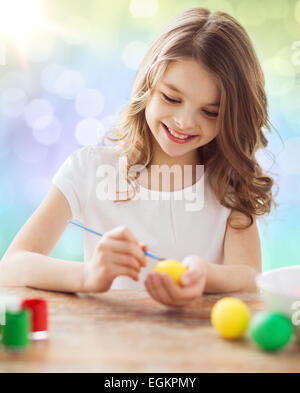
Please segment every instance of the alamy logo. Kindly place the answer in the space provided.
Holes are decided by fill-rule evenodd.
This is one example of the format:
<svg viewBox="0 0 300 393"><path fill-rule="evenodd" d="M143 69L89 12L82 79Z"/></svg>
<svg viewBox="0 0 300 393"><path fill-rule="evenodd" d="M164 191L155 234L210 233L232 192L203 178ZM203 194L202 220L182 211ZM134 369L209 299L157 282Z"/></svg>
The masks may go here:
<svg viewBox="0 0 300 393"><path fill-rule="evenodd" d="M5 310L6 308L5 303L0 300L0 326L4 326L5 324Z"/></svg>
<svg viewBox="0 0 300 393"><path fill-rule="evenodd" d="M294 52L291 59L293 65L297 66L300 65L300 41L296 41L292 43L292 49Z"/></svg>
<svg viewBox="0 0 300 393"><path fill-rule="evenodd" d="M291 307L293 311L295 311L292 315L292 322L294 326L299 326L300 324L300 300L293 302L293 303Z"/></svg>
<svg viewBox="0 0 300 393"><path fill-rule="evenodd" d="M130 199L135 200L168 200L172 198L175 200L185 200L185 211L199 211L203 209L204 203L204 165L197 165L195 173L196 182L192 187L193 175L193 169L192 165L185 165L183 168L179 165L173 165L170 167L167 165L152 165L150 175L144 165L133 165L130 169L128 175L128 180L133 182L137 175L142 175L143 179L143 183L149 185L146 187L137 188L137 193ZM114 200L118 199L125 200L130 196L130 186L126 179L127 157L123 156L119 158L118 168L110 164L100 165L97 170L96 175L99 181L96 186L96 195L99 200ZM152 193L146 191L158 189L158 185L162 185L164 191L175 190L171 192Z"/></svg>

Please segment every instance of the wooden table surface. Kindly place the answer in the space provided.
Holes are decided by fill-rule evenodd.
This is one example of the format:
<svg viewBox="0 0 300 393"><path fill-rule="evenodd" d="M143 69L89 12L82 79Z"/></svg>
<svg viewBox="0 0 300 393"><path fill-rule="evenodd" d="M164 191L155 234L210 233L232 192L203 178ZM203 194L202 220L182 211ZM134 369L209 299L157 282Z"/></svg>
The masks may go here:
<svg viewBox="0 0 300 393"><path fill-rule="evenodd" d="M300 372L300 345L293 340L286 348L276 353L266 353L257 348L250 340L247 334L237 341L229 341L221 338L210 324L211 307L223 296L215 295L205 295L189 308L183 309L168 308L155 302L143 291L111 291L104 294L69 294L22 288L2 288L0 293L24 297L41 297L49 301L49 340L42 342L33 342L26 351L19 353L10 353L0 346L0 373L8 372L146 372L170 373L175 372ZM247 303L252 313L265 309L258 294L233 294Z"/></svg>

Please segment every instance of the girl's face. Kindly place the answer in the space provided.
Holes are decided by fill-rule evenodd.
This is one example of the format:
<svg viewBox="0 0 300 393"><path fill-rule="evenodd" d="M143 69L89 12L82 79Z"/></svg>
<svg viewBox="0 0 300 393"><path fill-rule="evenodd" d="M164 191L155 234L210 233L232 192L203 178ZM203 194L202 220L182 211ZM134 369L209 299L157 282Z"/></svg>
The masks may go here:
<svg viewBox="0 0 300 393"><path fill-rule="evenodd" d="M145 114L146 120L154 138L154 157L152 163L159 164L199 164L197 148L205 145L213 140L218 133L217 125L217 121L220 98L220 91L216 77L199 63L190 59L180 61L174 61L169 64L164 75L153 90L146 107Z"/></svg>

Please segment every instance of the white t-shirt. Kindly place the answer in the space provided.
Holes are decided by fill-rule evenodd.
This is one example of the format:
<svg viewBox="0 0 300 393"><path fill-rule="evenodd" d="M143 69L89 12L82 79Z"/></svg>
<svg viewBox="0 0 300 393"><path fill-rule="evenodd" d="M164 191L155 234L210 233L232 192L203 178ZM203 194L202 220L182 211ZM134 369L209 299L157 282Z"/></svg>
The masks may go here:
<svg viewBox="0 0 300 393"><path fill-rule="evenodd" d="M224 255L223 250L224 236L228 217L231 211L220 204L211 190L204 173L199 178L195 184L182 190L171 192L164 192L149 190L141 186L135 198L127 202L113 202L114 188L108 186L110 180L117 174L118 179L122 179L122 162L114 147L102 146L93 147L89 146L75 151L66 159L53 178L53 183L62 191L69 203L74 219L80 220L83 224L101 233L109 231L118 226L123 225L127 226L139 241L147 244L149 252L164 258L182 261L187 255L196 254L208 262L222 264ZM117 277L112 284L112 289L144 289L144 280L148 272L152 271L157 261L147 256L147 267L142 269L138 283L126 276ZM102 238L85 231L84 238L84 262L88 263L92 256L95 248ZM116 187L122 192L124 183L120 182Z"/></svg>

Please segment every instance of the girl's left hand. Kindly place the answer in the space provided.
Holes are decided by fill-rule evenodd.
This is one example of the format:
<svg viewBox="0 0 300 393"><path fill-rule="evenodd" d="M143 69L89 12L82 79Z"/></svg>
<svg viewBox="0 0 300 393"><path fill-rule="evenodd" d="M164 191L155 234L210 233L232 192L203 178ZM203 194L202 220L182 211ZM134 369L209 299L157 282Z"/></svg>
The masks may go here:
<svg viewBox="0 0 300 393"><path fill-rule="evenodd" d="M167 306L182 307L190 303L198 298L203 294L206 282L207 272L207 262L195 255L190 255L183 260L182 264L187 267L188 270L182 274L179 286L168 274L154 273L149 273L144 283L147 290L153 299Z"/></svg>

